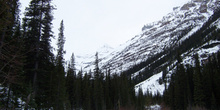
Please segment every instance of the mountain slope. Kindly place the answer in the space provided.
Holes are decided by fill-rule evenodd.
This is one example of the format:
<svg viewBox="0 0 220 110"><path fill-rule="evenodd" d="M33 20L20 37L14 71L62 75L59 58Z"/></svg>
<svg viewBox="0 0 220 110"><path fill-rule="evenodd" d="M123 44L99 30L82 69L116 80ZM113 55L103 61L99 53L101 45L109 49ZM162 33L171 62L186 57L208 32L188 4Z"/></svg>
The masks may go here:
<svg viewBox="0 0 220 110"><path fill-rule="evenodd" d="M210 0L205 2L199 2L195 0L192 1L186 4L181 7L175 8L173 12L164 17L160 21L145 25L142 29L142 33L138 35L120 47L119 51L116 50L115 52L111 53L109 60L103 65L103 68L110 68L112 71L117 72L124 71L133 66L147 60L148 59L162 52L166 49L170 48L176 45L182 41L183 40L187 38L193 33L199 29L209 18L213 13L214 9L218 6L219 6L219 2Z"/></svg>
<svg viewBox="0 0 220 110"><path fill-rule="evenodd" d="M123 72L128 75L130 75L134 78L136 83L143 82L135 87L141 87L150 81L143 81L151 77L153 77L159 73L163 70L169 67L175 68L175 62L176 62L175 58L178 52L183 56L184 62L192 62L191 56L196 52L200 53L201 56L205 56L205 54L210 54L219 50L219 39L210 37L210 35L214 33L218 30L220 26L219 19L219 14L220 0L193 0L180 7L175 7L172 12L164 16L162 20L148 24L147 24L142 28L142 32L124 44L115 49L110 53L106 53L104 56L100 57L100 65L103 70L109 69L113 73L119 73ZM92 62L86 66L85 69L92 68ZM147 89L153 86L148 86ZM152 78L155 81L159 81Z"/></svg>

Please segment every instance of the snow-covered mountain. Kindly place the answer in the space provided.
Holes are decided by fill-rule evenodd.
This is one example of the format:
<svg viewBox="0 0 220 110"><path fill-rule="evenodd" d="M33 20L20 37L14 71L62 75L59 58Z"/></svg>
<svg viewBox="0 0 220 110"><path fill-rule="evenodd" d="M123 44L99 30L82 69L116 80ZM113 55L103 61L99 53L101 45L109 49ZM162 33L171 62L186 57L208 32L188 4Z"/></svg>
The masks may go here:
<svg viewBox="0 0 220 110"><path fill-rule="evenodd" d="M76 69L78 70L83 69L85 71L93 70L94 68L95 54L97 53L88 53L90 54L82 55L77 55L76 58ZM101 62L100 61L100 65L102 61L103 63L106 57L107 58L106 56L112 51L113 51L113 48L110 46L106 44L104 45L98 49L97 50L99 59Z"/></svg>
<svg viewBox="0 0 220 110"><path fill-rule="evenodd" d="M99 50L100 65L101 69L110 69L112 73L126 72L134 77L138 76L141 72L147 69L153 76L140 83L136 87L136 91L140 87L145 88L145 92L148 88L152 92L159 91L159 92L163 91L164 87L157 87L158 80L161 76L161 68L167 68L170 64L175 64L175 60L173 60L171 53L177 51L180 46L183 53L181 53L185 63L192 63L192 58L191 56L195 53L199 53L200 56L205 56L205 54L210 54L219 50L220 50L220 44L219 40L205 38L211 33L207 33L201 33L207 29L216 26L218 30L220 27L220 17L219 13L213 17L213 14L219 10L220 4L220 0L192 0L182 6L178 7L174 7L172 12L163 17L163 19L146 25L142 28L142 32L137 35L133 38L125 43L114 49L109 49L112 51L106 51L103 53ZM93 56L82 57L78 57L75 59L81 59L85 62L77 62L80 66L87 70L92 69L94 59L95 52ZM205 34L201 41L199 38L197 47L193 46L185 46L186 42L196 43L196 41L192 41L191 38L197 31L203 31L200 33ZM167 56L170 54L171 58Z"/></svg>

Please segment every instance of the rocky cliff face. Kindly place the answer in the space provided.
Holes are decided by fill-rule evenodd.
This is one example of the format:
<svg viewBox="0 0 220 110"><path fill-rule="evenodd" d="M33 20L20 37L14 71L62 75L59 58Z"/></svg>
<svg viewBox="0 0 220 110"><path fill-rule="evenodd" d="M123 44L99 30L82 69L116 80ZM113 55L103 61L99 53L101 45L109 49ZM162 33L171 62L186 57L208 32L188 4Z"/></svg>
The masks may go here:
<svg viewBox="0 0 220 110"><path fill-rule="evenodd" d="M110 69L112 73L119 73L125 71L134 66L140 64L140 63L149 59L170 49L171 49L185 40L202 27L204 23L208 21L208 20L213 14L215 10L219 8L220 4L220 0L192 0L180 7L175 7L172 12L163 17L162 20L158 21L149 24L143 25L142 32L130 40L116 48L106 52L100 52L101 55L99 56L100 60L100 65L103 70ZM90 55L90 61L86 60L80 63L84 70L92 70L94 58L95 52L94 55Z"/></svg>
<svg viewBox="0 0 220 110"><path fill-rule="evenodd" d="M144 61L153 56L164 51L165 50L176 45L182 41L186 39L193 33L199 29L209 18L213 13L215 9L219 8L219 0L193 0L185 4L181 7L176 7L173 12L169 13L168 15L164 16L162 20L148 24L145 25L142 29L142 33L136 36L132 39L119 47L120 49L117 50L111 53L109 54L111 55L106 56L108 60L104 62L103 63L102 67L105 68L110 68L112 71L117 72L123 71L143 61Z"/></svg>
<svg viewBox="0 0 220 110"><path fill-rule="evenodd" d="M142 73L145 74L152 74L152 77L136 85L136 91L140 87L144 88L144 90L151 89L155 94L157 90L158 91L162 92L164 90L158 90L164 88L162 86L158 88L158 79L162 76L161 68L166 68L171 65L175 65L175 61L173 58L169 58L172 52L179 51L174 47L181 46L182 50L186 49L182 54L184 64L185 63L192 64L192 58L191 56L195 53L199 53L200 56L208 56L205 54L211 54L220 50L220 40L211 40L205 41L207 35L200 35L205 37L196 39L194 34L199 30L204 31L210 27L216 26L220 30L220 14L215 15L216 20L211 20L215 11L219 9L220 5L220 0L192 0L182 6L173 8L173 12L169 13L160 20L143 26L142 32L130 40L116 48L106 52L98 51L100 54L100 67L104 70L109 70L113 73L119 73L127 71L130 75L134 78L138 76L141 72L147 69L149 73ZM90 56L89 60L85 60L81 63L81 67L84 67L83 70L93 70L93 65L94 57ZM202 42L199 47L187 46L185 45L188 41L192 43ZM194 41L188 39L193 35L194 37ZM205 34L202 32L200 32L200 34ZM201 58L202 61L205 58ZM206 23L210 21L211 23ZM205 24L210 24L206 26ZM94 53L92 56L96 55ZM135 71L133 68L136 68ZM128 71L132 69L132 71Z"/></svg>

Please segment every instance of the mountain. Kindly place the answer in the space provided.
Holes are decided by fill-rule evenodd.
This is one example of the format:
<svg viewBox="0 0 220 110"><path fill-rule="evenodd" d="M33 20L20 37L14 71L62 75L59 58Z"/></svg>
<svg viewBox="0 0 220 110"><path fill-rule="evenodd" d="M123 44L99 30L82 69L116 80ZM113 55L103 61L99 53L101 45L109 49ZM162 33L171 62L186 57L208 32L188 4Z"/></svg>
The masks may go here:
<svg viewBox="0 0 220 110"><path fill-rule="evenodd" d="M90 54L81 55L77 55L76 58L76 69L78 70L83 69L85 71L93 70L94 69L95 53L88 53ZM103 62L108 54L112 51L113 51L113 48L110 46L106 44L104 45L98 49L97 50L99 58L99 60L101 60Z"/></svg>
<svg viewBox="0 0 220 110"><path fill-rule="evenodd" d="M113 73L120 73L122 72L130 76L134 79L137 84L135 88L137 91L139 87L145 89L142 91L151 90L150 92L154 93L163 91L164 87L158 87L159 82L159 78L162 77L162 70L168 69L170 74L175 69L176 59L175 59L178 53L182 56L184 64L193 64L192 58L193 54L198 53L200 57L200 60L205 60L209 54L215 53L220 50L219 32L220 26L220 13L219 8L220 4L220 0L192 0L182 6L173 8L173 12L169 13L160 20L143 26L142 32L130 40L116 48L111 51L109 51L102 56L100 56L100 67L104 70L108 69ZM86 63L85 69L91 69L93 64L92 61ZM212 37L215 33L217 37Z"/></svg>

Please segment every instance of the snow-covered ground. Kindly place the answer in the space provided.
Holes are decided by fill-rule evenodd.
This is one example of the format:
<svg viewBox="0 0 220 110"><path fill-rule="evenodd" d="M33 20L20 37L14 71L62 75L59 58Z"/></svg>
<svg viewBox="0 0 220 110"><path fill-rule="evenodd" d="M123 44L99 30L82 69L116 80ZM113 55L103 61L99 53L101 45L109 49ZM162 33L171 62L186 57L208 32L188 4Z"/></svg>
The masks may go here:
<svg viewBox="0 0 220 110"><path fill-rule="evenodd" d="M164 84L161 84L160 86L159 82L159 78L163 77L162 76L162 72L161 72L157 74L156 74L144 81L136 85L135 88L136 93L138 92L139 88L142 88L142 91L145 93L148 91L154 95L158 93L160 93L162 96L164 89L165 91L165 87Z"/></svg>
<svg viewBox="0 0 220 110"><path fill-rule="evenodd" d="M153 105L147 106L145 108L148 110L161 110L161 106L157 104Z"/></svg>

